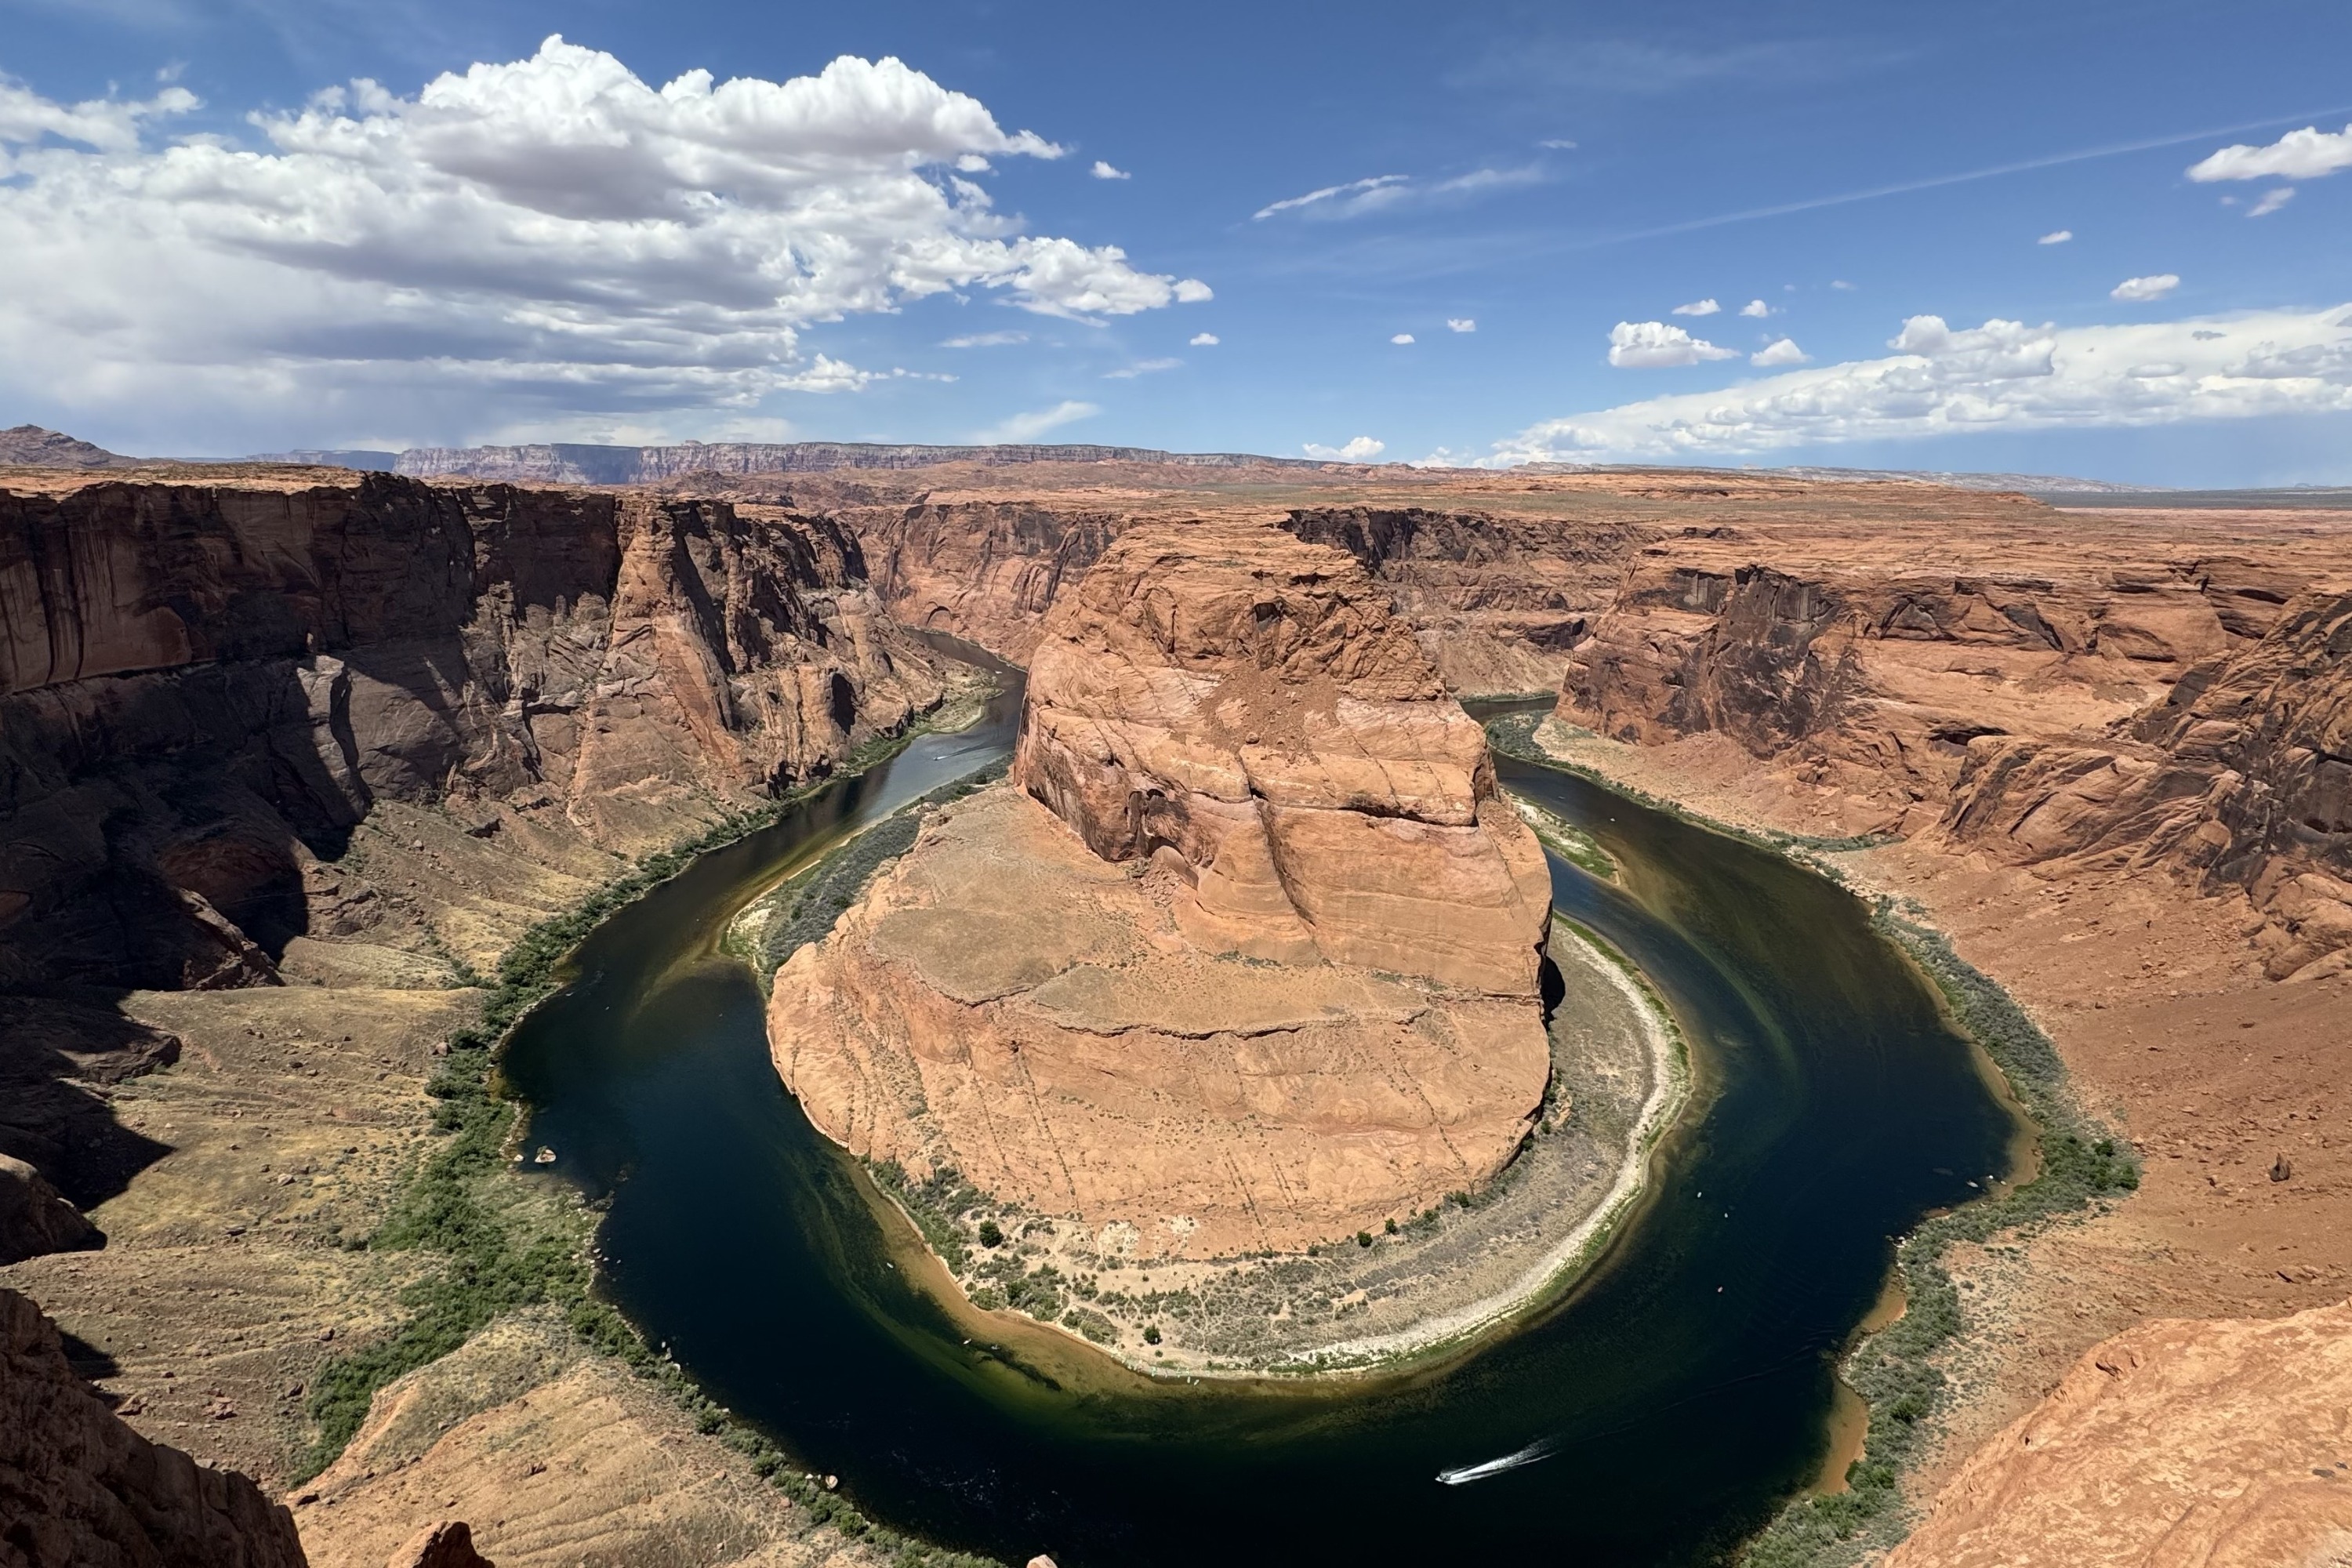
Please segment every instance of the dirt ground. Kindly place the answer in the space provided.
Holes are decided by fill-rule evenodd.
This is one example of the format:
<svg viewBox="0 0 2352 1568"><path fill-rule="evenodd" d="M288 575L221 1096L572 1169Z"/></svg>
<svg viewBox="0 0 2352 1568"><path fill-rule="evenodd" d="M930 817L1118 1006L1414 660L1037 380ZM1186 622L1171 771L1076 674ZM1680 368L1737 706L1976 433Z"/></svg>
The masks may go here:
<svg viewBox="0 0 2352 1568"><path fill-rule="evenodd" d="M403 1541L436 1519L467 1519L481 1551L504 1567L860 1563L879 1559L797 1516L792 1502L656 1387L537 1319L502 1320L463 1351L383 1391L345 1460L311 1483L291 1481L316 1433L304 1414L308 1389L325 1361L400 1321L399 1291L436 1263L429 1254L363 1249L402 1178L429 1151L432 1100L424 1091L441 1041L476 1016L480 992L450 988L449 952L484 966L532 921L563 907L618 863L572 837L520 825L486 840L438 811L381 810L362 834L365 874L406 916L370 932L376 942L304 942L285 986L127 994L120 1011L183 1042L177 1063L104 1089L113 1120L162 1150L90 1215L107 1237L101 1250L48 1255L0 1269L0 1282L27 1293L59 1324L77 1365L142 1435L252 1476L292 1505L311 1562L320 1568L377 1568ZM516 1182L515 1203L575 1202L539 1182Z"/></svg>

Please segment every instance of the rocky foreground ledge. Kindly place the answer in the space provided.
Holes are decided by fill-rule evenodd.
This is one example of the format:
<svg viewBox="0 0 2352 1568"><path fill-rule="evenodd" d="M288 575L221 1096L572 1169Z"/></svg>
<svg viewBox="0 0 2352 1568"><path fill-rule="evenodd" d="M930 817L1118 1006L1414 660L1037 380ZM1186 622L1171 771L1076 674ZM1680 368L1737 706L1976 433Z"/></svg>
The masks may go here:
<svg viewBox="0 0 2352 1568"><path fill-rule="evenodd" d="M931 813L918 840L818 944L799 950L776 975L768 1024L776 1067L820 1131L883 1170L980 1307L1017 1306L1150 1364L1241 1364L1391 1353L1463 1331L1566 1264L1551 1253L1597 1210L1618 1199L1674 1074L1662 1018L1609 962L1580 948L1562 959L1570 994L1548 1027L1538 976L1550 934L1549 876L1538 841L1496 790L1482 737L1354 559L1266 526L1202 522L1142 527L1122 537L1047 619L1011 782ZM1516 1204L1483 1205L1507 1170Z"/></svg>

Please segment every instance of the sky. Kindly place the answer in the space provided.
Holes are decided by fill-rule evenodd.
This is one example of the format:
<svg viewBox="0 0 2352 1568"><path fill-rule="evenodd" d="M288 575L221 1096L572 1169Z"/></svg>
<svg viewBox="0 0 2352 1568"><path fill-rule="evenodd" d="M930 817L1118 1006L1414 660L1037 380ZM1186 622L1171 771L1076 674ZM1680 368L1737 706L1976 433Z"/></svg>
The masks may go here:
<svg viewBox="0 0 2352 1568"><path fill-rule="evenodd" d="M2279 3L1587 4L1187 5L701 0L0 0L0 424L44 424L126 452L174 456L548 440L1065 441L1488 467L1531 460L2021 470L2184 487L2352 482L2352 6Z"/></svg>

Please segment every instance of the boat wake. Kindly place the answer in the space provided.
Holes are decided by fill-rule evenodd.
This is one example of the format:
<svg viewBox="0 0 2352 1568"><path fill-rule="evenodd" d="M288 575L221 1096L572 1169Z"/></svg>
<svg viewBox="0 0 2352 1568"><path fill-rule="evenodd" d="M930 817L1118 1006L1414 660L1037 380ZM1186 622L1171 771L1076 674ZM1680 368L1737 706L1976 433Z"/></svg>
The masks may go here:
<svg viewBox="0 0 2352 1568"><path fill-rule="evenodd" d="M1483 1479L1538 1462L1551 1456L1555 1447L1553 1440L1547 1437L1511 1454L1478 1464L1443 1470L1435 1478L1438 1482L1449 1486L1458 1486Z"/></svg>

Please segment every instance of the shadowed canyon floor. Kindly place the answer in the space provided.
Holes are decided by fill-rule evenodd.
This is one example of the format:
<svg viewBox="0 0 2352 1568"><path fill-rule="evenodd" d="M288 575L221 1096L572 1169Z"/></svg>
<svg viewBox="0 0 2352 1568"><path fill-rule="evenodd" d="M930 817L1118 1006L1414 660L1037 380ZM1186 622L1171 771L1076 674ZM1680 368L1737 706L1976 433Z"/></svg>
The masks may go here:
<svg viewBox="0 0 2352 1568"><path fill-rule="evenodd" d="M2198 1562L2326 1560L2343 1523L2295 1420L2339 1397L2331 1306L2352 1288L2341 1020L2352 981L2352 772L2343 563L2352 517L2323 511L2057 510L2024 498L1734 474L1423 475L1392 470L1175 470L1128 462L842 475L686 476L625 493L163 466L0 477L1 933L10 1009L0 1148L91 1217L106 1245L7 1265L5 1278L57 1317L134 1428L278 1484L315 1436L309 1389L331 1359L384 1336L433 1255L360 1246L432 1142L434 1048L470 1025L483 993L456 984L645 855L827 770L941 700L947 672L905 628L950 632L1029 663L1103 554L1139 525L1266 523L1350 558L1452 693L1559 692L1559 751L1577 765L1712 816L1813 839L1891 841L1808 849L1867 891L1911 902L2047 1027L2084 1099L2144 1154L2141 1191L2105 1215L1960 1251L1964 1317L1938 1456L1907 1482L1928 1521L1901 1563L1974 1563L2006 1531L2047 1541L2053 1563L2158 1563L2179 1550L2065 1500L2114 1490L2080 1436L2131 1426L2152 1447L2097 1439L2148 1480L2123 1514L2210 1507ZM1241 1037L1301 997L1171 977L1248 973L1318 896L1312 844L1285 837L1270 709L1148 766L1160 688L1127 671L1064 687L1062 821L1030 801L959 805L879 887L907 887L962 825L1004 812L1003 841L1120 915L1072 931L1055 976L971 974L1013 955L874 905L864 965L916 972L940 1008L1020 1014L1060 1042L1127 1040L1138 1004ZM313 1561L374 1564L435 1516L466 1517L499 1563L815 1561L841 1547L658 1392L526 1310L384 1393L367 1429L298 1512ZM1301 1207L1276 1237L1239 1197L1160 1205L1257 1247L1377 1235L1499 1161L1568 1058L1534 1026L1507 1052L1508 1093L1468 1088L1376 1162L1389 1185ZM1143 828L1129 868L1084 847L1123 831L1142 776L1204 823L1229 805L1217 767L1255 778L1266 863L1311 872L1211 888L1204 832ZM1353 1008L1402 1050L1449 984L1463 1016L1526 1006L1475 983L1318 952ZM1055 1140L1005 1138L1003 1229L1074 1275ZM1416 741L1443 799L1427 826L1497 833L1466 753ZM840 1079L852 1147L911 1081L866 1066ZM1360 724L1344 694L1305 701L1297 741L1318 758ZM501 1176L498 1202L587 1229L547 1188ZM974 915L999 920L1012 882L964 872ZM2134 1372L2097 1371L2085 1349L2120 1332ZM1129 784L1088 795L1108 735ZM1394 807L1413 819L1425 793L1390 778ZM1352 909L1380 890L1319 882Z"/></svg>

